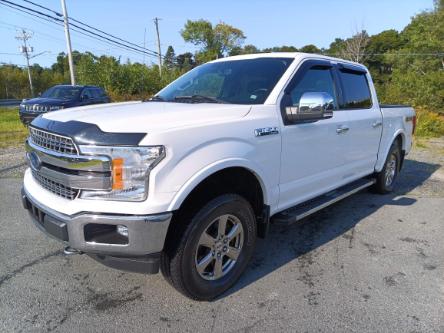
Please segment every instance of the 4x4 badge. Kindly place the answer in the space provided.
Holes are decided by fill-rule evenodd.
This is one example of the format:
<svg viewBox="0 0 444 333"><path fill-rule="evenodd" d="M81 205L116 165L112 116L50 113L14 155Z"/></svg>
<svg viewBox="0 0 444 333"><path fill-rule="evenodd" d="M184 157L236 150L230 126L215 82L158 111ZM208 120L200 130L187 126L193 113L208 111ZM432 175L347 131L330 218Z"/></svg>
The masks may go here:
<svg viewBox="0 0 444 333"><path fill-rule="evenodd" d="M259 128L254 130L255 137L256 136L258 137L263 136L270 135L279 134L279 131L277 127L266 127L264 128Z"/></svg>

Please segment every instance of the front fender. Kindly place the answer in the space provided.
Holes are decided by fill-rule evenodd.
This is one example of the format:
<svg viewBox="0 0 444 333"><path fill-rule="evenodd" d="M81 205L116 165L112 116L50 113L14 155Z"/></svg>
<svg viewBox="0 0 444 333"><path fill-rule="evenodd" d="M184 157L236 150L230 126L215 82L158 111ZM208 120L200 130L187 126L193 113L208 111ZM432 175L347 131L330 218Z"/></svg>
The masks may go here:
<svg viewBox="0 0 444 333"><path fill-rule="evenodd" d="M265 176L259 165L255 165L252 161L240 158L228 158L226 159L217 161L200 169L196 172L193 175L179 190L174 197L167 211L173 211L179 209L183 202L192 191L195 188L204 180L213 174L224 169L232 167L242 167L252 172L258 180L261 186L264 197L264 203L269 205L269 193L266 192L268 187L265 182Z"/></svg>
<svg viewBox="0 0 444 333"><path fill-rule="evenodd" d="M160 177L157 185L165 191L172 192L176 192L173 199L170 203L168 211L177 210L191 191L206 178L215 173L224 169L232 167L242 167L252 172L257 178L262 188L264 196L264 203L269 204L277 195L270 194L270 189L277 191L278 175L278 169L269 167L271 161L275 162L274 153L271 149L274 145L270 141L270 145L265 144L260 146L260 150L253 140L242 138L225 137L209 141L202 141L198 146L187 148L187 145L183 145L172 152L172 156L168 164L171 168L167 167L163 169L164 173ZM270 138L267 140L274 140Z"/></svg>

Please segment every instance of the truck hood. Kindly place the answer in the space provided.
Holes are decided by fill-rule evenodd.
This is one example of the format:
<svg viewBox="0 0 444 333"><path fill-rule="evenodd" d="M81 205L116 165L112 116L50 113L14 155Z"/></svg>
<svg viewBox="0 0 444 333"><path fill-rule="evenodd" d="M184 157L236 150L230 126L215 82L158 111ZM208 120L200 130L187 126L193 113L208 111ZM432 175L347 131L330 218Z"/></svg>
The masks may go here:
<svg viewBox="0 0 444 333"><path fill-rule="evenodd" d="M139 102L114 103L72 108L60 111L45 113L42 118L56 121L65 122L73 120L97 125L102 131L109 132L141 132L145 133L164 130L172 128L190 126L205 123L230 120L243 117L251 110L251 105L241 105L206 103L192 103L152 102Z"/></svg>

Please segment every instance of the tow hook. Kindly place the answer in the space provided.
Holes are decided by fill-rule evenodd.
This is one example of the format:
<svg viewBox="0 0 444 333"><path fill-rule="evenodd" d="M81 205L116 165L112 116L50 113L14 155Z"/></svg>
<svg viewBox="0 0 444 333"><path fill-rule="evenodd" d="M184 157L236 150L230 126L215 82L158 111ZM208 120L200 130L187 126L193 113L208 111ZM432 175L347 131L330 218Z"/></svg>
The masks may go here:
<svg viewBox="0 0 444 333"><path fill-rule="evenodd" d="M67 255L79 255L83 254L83 252L79 250L73 248L69 246L68 246L64 248L64 254Z"/></svg>

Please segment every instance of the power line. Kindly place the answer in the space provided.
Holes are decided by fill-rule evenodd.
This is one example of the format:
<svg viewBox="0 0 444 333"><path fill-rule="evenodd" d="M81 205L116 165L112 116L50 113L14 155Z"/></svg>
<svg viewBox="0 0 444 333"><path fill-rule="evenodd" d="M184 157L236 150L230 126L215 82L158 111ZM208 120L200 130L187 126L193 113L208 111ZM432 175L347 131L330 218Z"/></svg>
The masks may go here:
<svg viewBox="0 0 444 333"><path fill-rule="evenodd" d="M28 7L23 6L7 0L0 0L0 4L7 6L14 9L31 15L59 25L63 23L62 19L58 18L42 12ZM148 55L153 57L157 56L157 53L148 49L144 50L139 46L139 50L129 45L124 44L112 39L106 37L84 28L76 24L72 23L69 25L71 25L97 39L103 41L107 41L115 44L125 49L130 51Z"/></svg>
<svg viewBox="0 0 444 333"><path fill-rule="evenodd" d="M0 62L0 65L3 66L10 66L12 67L13 66L22 68L27 66L26 65L18 64L8 63L4 62Z"/></svg>
<svg viewBox="0 0 444 333"><path fill-rule="evenodd" d="M57 41L61 43L65 43L65 40L54 36L49 34L44 33L33 28L31 29L28 27L11 24L0 20L0 25L5 25L10 26L15 28L16 29L4 27L0 27L2 28L15 31L18 29L22 29L31 30L35 33L33 34L38 34L41 38L53 41ZM97 51L101 52L105 51L103 49L99 49L92 47L90 47L80 43L76 43L79 45L87 49L89 48ZM20 15L22 14L18 13L16 13ZM45 37L47 38L42 38Z"/></svg>
<svg viewBox="0 0 444 333"><path fill-rule="evenodd" d="M146 53L151 56L157 56L157 52L146 48L139 45L106 32L100 29L94 27L88 24L74 18L70 16L68 16L69 20L76 22L107 36L111 37L112 38L123 42L129 45L133 46L141 51ZM56 11L49 8L28 0L21 0L33 5L51 12L60 17L64 16L60 13ZM85 29L79 26L72 23L70 24L78 28L86 31ZM102 38L106 38L107 37L101 36ZM94 32L88 31L92 34ZM148 54L148 53L152 53L153 54Z"/></svg>
<svg viewBox="0 0 444 333"><path fill-rule="evenodd" d="M74 18L70 16L68 16L69 20L76 22L96 31L101 33L105 35L121 41L128 44L141 49L151 52L155 55L158 55L158 52L145 48L147 47L142 47L139 45L106 32L100 29L94 27L88 24ZM31 4L38 7L49 11L60 17L64 16L62 14L47 7L41 5L29 0L21 0L23 1Z"/></svg>

